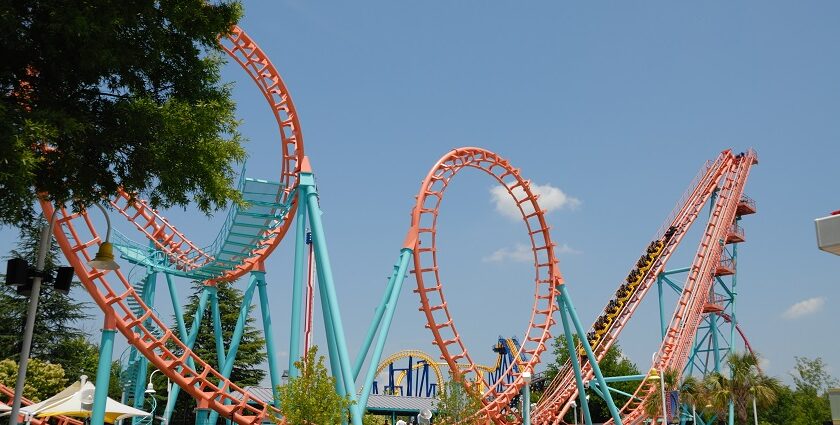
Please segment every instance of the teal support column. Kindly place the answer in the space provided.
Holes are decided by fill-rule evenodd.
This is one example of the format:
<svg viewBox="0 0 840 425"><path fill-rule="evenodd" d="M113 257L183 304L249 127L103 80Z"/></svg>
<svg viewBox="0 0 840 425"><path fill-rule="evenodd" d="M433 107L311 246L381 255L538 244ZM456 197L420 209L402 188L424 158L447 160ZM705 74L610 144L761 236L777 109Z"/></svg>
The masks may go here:
<svg viewBox="0 0 840 425"><path fill-rule="evenodd" d="M579 394L579 404L583 413L585 425L592 425L591 415L589 410L588 403L585 392L585 387L578 358L578 354L574 345L574 335L571 331L566 312L566 306L562 299L562 295L558 295L557 300L560 310L561 320L566 338L567 347L572 365Z"/></svg>
<svg viewBox="0 0 840 425"><path fill-rule="evenodd" d="M353 369L353 375L354 379L358 377L378 328L380 324L390 297L393 287L399 276L399 269L402 258L402 254L400 258L394 266L392 274L390 277L382 298L374 313L374 317L368 330L359 352L356 358Z"/></svg>
<svg viewBox="0 0 840 425"><path fill-rule="evenodd" d="M274 402L274 407L279 407L279 400L280 402L278 387L281 383L281 373L276 348L270 314L270 310L265 278L265 272L261 270L257 272L253 272L257 279L257 286L259 293L260 307L263 324L264 337L269 369L269 374Z"/></svg>
<svg viewBox="0 0 840 425"><path fill-rule="evenodd" d="M341 375L341 371L339 363L337 360L339 356L336 344L331 316L327 300L322 295L321 300L321 308L323 316L325 331L330 362L331 375L335 378L335 385L337 393L342 397L347 394L347 390L345 389L344 380L340 379ZM318 291L322 294L326 292L323 286L324 279L320 269L316 268L318 280Z"/></svg>
<svg viewBox="0 0 840 425"><path fill-rule="evenodd" d="M577 315L570 297L567 295L567 289L565 285L560 285L560 294L562 302L564 302L568 311L569 318L572 320L576 333L581 336L579 339L585 351L597 381L601 388L606 388L607 386L596 360L593 352L588 340L585 336L585 331ZM622 425L622 421L615 404L609 391L607 391L604 398L613 419L616 425Z"/></svg>
<svg viewBox="0 0 840 425"><path fill-rule="evenodd" d="M639 399L636 397L634 395L617 389L612 387L607 387L607 390L630 398L634 398ZM600 394L598 383L590 380L588 383L592 389ZM610 382L620 382L618 381L609 381L610 379L609 377L605 377L605 381ZM646 376L642 375L642 378L636 380L641 380Z"/></svg>
<svg viewBox="0 0 840 425"><path fill-rule="evenodd" d="M409 248L402 248L399 261L394 274L395 278L392 278L395 282L391 289L384 313L383 321L379 329L379 333L367 373L363 384L363 388L359 397L358 406L364 409L368 400L373 382L375 378L376 368L381 359L382 353L393 318L399 296L408 266L409 262L414 252Z"/></svg>
<svg viewBox="0 0 840 425"><path fill-rule="evenodd" d="M207 408L197 408L193 411L195 411L195 425L209 425L211 424L209 416L210 416L211 409Z"/></svg>
<svg viewBox="0 0 840 425"><path fill-rule="evenodd" d="M663 280L664 276L660 274L657 276L658 296L659 313L660 319L661 337L664 342L666 334L666 328L664 303L663 294Z"/></svg>
<svg viewBox="0 0 840 425"><path fill-rule="evenodd" d="M228 350L225 356L225 362L220 373L226 378L230 377L247 320L249 316L253 294L256 288L256 284L257 278L254 273L260 273L252 271L249 284L243 296L238 318L233 332ZM210 424L216 424L219 415L217 411L211 411L208 419Z"/></svg>
<svg viewBox="0 0 840 425"><path fill-rule="evenodd" d="M97 370L93 405L91 415L91 425L104 425L105 412L111 373L111 365L113 354L113 348L115 335L116 331L115 326L115 319L111 313L106 312L105 322L102 330L101 343L99 349L99 356Z"/></svg>
<svg viewBox="0 0 840 425"><path fill-rule="evenodd" d="M610 383L617 382L640 381L646 378L646 375L629 375L623 376L605 377L604 380L605 382Z"/></svg>
<svg viewBox="0 0 840 425"><path fill-rule="evenodd" d="M218 295L218 286L206 286L209 294L215 341L217 360L218 365L225 365L225 350L223 338L223 333L221 323Z"/></svg>
<svg viewBox="0 0 840 425"><path fill-rule="evenodd" d="M718 336L719 331L717 325L717 314L708 314L709 326L709 331L711 334L713 349L714 371L719 373L721 369L720 346Z"/></svg>
<svg viewBox="0 0 840 425"><path fill-rule="evenodd" d="M304 188L307 198L307 205L316 256L316 265L324 279L323 286L327 293L321 293L321 298L326 298L329 308L335 340L339 357L338 359L342 378L346 389L351 389L347 394L352 402L356 401L352 371L350 364L339 307L336 296L324 231L320 216L321 212L317 203L317 192L314 185L314 178L311 173L301 173L300 187ZM360 410L364 408L355 403L350 408L353 425L362 425L362 417Z"/></svg>
<svg viewBox="0 0 840 425"><path fill-rule="evenodd" d="M301 306L303 302L303 291L305 275L306 252L307 252L305 243L306 235L306 196L299 190L296 195L297 201L295 239L295 254L293 274L293 281L291 311L291 323L289 353L289 362L288 369L290 378L299 376L299 373L294 364L298 359L301 354L300 342L301 328L301 319L302 315Z"/></svg>
<svg viewBox="0 0 840 425"><path fill-rule="evenodd" d="M732 254L733 262L735 265L735 272L731 278L731 283L730 296L731 300L730 325L730 337L729 341L730 347L730 353L734 351L735 337L736 325L737 327L736 308L737 292L736 288L737 282L737 266L738 262L737 257L737 253L738 243L732 245ZM736 223L741 220L740 217L736 219Z"/></svg>
<svg viewBox="0 0 840 425"><path fill-rule="evenodd" d="M590 382L590 384L589 388L594 392L600 397L604 400L604 394L600 389L597 384L597 382Z"/></svg>
<svg viewBox="0 0 840 425"><path fill-rule="evenodd" d="M180 337L185 342L189 337L186 329L182 307L177 293L177 289L169 273L165 275L174 313Z"/></svg>
<svg viewBox="0 0 840 425"><path fill-rule="evenodd" d="M198 333L210 293L206 285L202 291L194 318L193 323L188 336L185 342L186 346L191 350L197 338ZM164 411L164 422L168 424L170 421L176 401L181 389L178 385L173 385L172 390L167 397L167 404ZM183 325L183 314L178 314L180 307L175 309L176 317L180 317ZM187 361L189 367L194 368L194 363L189 357Z"/></svg>
<svg viewBox="0 0 840 425"><path fill-rule="evenodd" d="M144 403L146 384L146 380L148 369L148 359L138 353L137 363L137 368L135 375L133 402L134 407L142 410ZM149 272L146 277L143 286L143 295L142 300L149 308L153 308L155 301L157 274L156 272ZM147 319L143 324L148 327L152 322L151 319Z"/></svg>

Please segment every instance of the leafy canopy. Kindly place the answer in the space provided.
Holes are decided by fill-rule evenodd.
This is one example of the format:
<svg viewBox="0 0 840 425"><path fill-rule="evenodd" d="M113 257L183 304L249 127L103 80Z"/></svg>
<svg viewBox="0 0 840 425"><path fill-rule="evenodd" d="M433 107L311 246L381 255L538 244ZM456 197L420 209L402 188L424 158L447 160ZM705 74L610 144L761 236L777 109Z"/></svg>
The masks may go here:
<svg viewBox="0 0 840 425"><path fill-rule="evenodd" d="M23 392L23 396L35 402L39 402L56 394L64 388L67 381L65 377L63 368L58 364L54 364L37 359L30 359L27 366L27 374ZM0 362L0 383L10 388L14 388L15 386L18 373L18 363L10 359L5 359Z"/></svg>
<svg viewBox="0 0 840 425"><path fill-rule="evenodd" d="M607 351L603 359L599 362L599 366L604 376L617 376L636 375L640 373L637 367L632 361L625 357L619 345L614 343ZM553 352L555 356L555 361L547 365L547 375L551 380L561 370L565 367L571 367L570 358L565 335L561 335L553 340ZM585 393L590 396L588 402L593 421L604 422L612 418L605 401L589 388ZM614 388L632 394L638 386L638 382L617 382L610 385ZM618 393L611 393L616 406L622 406L628 398ZM573 410L567 414L566 421L574 423ZM580 342L576 334L573 339L575 347L578 347Z"/></svg>
<svg viewBox="0 0 840 425"><path fill-rule="evenodd" d="M228 200L241 201L241 196L232 186L235 173L231 163L245 160L229 86L220 83L221 54L216 38L228 32L241 16L241 7L237 1L171 0L109 0L69 4L59 0L24 0L0 4L0 86L0 206L0 224L20 225L32 219L35 195L44 192L53 203L71 202L77 211L115 193L118 188L147 196L154 206L184 206L192 200L206 213L225 206Z"/></svg>
<svg viewBox="0 0 840 425"><path fill-rule="evenodd" d="M462 376L443 383L439 389L435 406L436 410L435 422L443 424L453 424L457 423L470 425L484 423L483 417L475 414L483 408L480 392L476 383L465 383Z"/></svg>
<svg viewBox="0 0 840 425"><path fill-rule="evenodd" d="M279 387L281 403L280 410L287 423L291 425L332 425L342 423L342 418L346 418L347 412L352 403L348 396L340 397L335 388L335 378L329 375L324 364L324 356L317 356L317 346L313 346L306 354L305 358L295 362L295 366L300 372L300 376L290 378L286 384Z"/></svg>

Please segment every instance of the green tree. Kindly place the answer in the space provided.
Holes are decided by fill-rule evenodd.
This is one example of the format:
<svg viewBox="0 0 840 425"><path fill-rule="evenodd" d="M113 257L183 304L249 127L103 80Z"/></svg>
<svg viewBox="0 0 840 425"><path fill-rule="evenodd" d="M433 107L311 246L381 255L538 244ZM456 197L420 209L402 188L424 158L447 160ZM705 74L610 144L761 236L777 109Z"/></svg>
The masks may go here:
<svg viewBox="0 0 840 425"><path fill-rule="evenodd" d="M640 373L636 365L624 356L619 345L615 344L608 349L606 354L599 364L600 369L604 376L617 376L636 375ZM553 352L555 356L555 361L547 365L547 375L552 379L563 367L571 367L569 354L565 335L561 335L553 340ZM608 420L612 417L605 401L590 389L585 392L589 397L589 406L593 421L603 422ZM638 382L620 382L611 384L613 388L632 394L638 386ZM629 399L617 393L611 393L614 402L619 408ZM573 412L569 412L565 421L573 421ZM575 346L579 346L579 340L576 335L574 338Z"/></svg>
<svg viewBox="0 0 840 425"><path fill-rule="evenodd" d="M240 386L258 385L265 375L262 365L266 359L264 339L260 330L254 327L253 304L248 309L248 316L230 377L231 381ZM230 282L220 282L217 286L222 333L222 339L226 350L230 345L242 302L244 294ZM215 333L211 331L200 331L193 347L194 352L216 370L222 370L217 361ZM173 416L172 422L194 423L195 400L181 391L174 411L182 413ZM184 319L187 324L191 324L196 313L203 285L196 282L184 310ZM213 317L209 302L201 321L203 329L212 329Z"/></svg>
<svg viewBox="0 0 840 425"><path fill-rule="evenodd" d="M85 375L92 379L96 376L99 352L98 346L88 341L86 337L78 336L77 337L65 338L57 342L55 346L51 348L48 358L54 363L61 364L68 382L73 382L78 380L81 375Z"/></svg>
<svg viewBox="0 0 840 425"><path fill-rule="evenodd" d="M35 402L38 402L56 394L64 388L67 381L65 377L63 368L58 364L54 364L37 359L31 359L28 364L27 369L27 375L23 391L23 396ZM18 371L18 364L13 360L9 359L0 360L0 383L11 388L15 388Z"/></svg>
<svg viewBox="0 0 840 425"><path fill-rule="evenodd" d="M42 285L34 329L30 356L57 363L52 354L53 349L64 340L87 337L86 333L80 329L79 322L89 317L86 304L76 301L71 297L54 290L51 284ZM28 306L28 298L18 295L15 288L7 285L0 285L0 303L3 307L0 311L0 358L18 359L23 338L23 332ZM20 228L19 244L10 253L9 258L22 258L28 261L30 267L34 267L36 262L37 248L40 242L40 227L44 224L42 219ZM60 250L54 241L49 248L45 261L44 271L54 275L60 256ZM74 283L70 293L82 291L79 283ZM73 361L72 357L63 360Z"/></svg>
<svg viewBox="0 0 840 425"><path fill-rule="evenodd" d="M662 406L663 404L661 387L662 383L658 380L664 380L664 386L666 393L672 391L677 390L680 386L680 378L679 373L676 369L668 368L661 373L657 373L658 379L655 383L657 390L652 393L646 400L644 405L645 413L652 418L662 418ZM670 417L671 412L668 412Z"/></svg>
<svg viewBox="0 0 840 425"><path fill-rule="evenodd" d="M836 380L828 373L827 368L821 358L811 359L803 357L796 357L795 373L792 374L794 389L783 385L778 390L776 402L758 411L761 424L766 425L807 425L824 423L830 420L831 415L826 389L836 384Z"/></svg>
<svg viewBox="0 0 840 425"><path fill-rule="evenodd" d="M342 422L342 418L346 418L348 410L352 403L348 396L340 397L335 388L335 378L329 375L324 364L324 356L317 356L317 346L313 346L306 354L305 358L294 362L300 372L300 376L290 378L288 382L278 388L282 402L280 410L287 423L291 425L334 425Z"/></svg>
<svg viewBox="0 0 840 425"><path fill-rule="evenodd" d="M721 418L728 417L729 402L734 403L735 423L746 423L752 415L752 404L754 399L758 408L763 409L775 402L781 385L777 379L764 375L758 368L758 357L751 353L731 353L727 358L728 376L718 373L713 373L705 378L704 385L708 404L711 410Z"/></svg>
<svg viewBox="0 0 840 425"><path fill-rule="evenodd" d="M775 413L775 417L771 415L767 417L769 423L800 425L822 423L831 420L831 415L827 392L827 388L837 385L837 381L828 373L827 366L821 358L810 359L805 357L795 357L796 364L795 372L792 376L794 383L794 387L787 400L780 400L786 404L787 410L798 413L791 422L784 422L786 412L773 410L767 413Z"/></svg>
<svg viewBox="0 0 840 425"><path fill-rule="evenodd" d="M103 1L79 3L71 7L59 0L22 0L0 4L0 97L0 224L22 225L33 217L35 195L44 193L54 203L72 202L76 211L114 194L118 187L147 196L154 206L185 205L193 199L203 212L222 207L230 200L241 201L241 196L233 187L234 171L231 163L243 161L244 155L229 87L220 83L221 54L216 38L227 33L242 15L240 4L234 1L170 0Z"/></svg>
<svg viewBox="0 0 840 425"><path fill-rule="evenodd" d="M797 391L813 393L822 395L826 393L827 389L837 385L839 382L828 373L828 367L820 357L813 359L796 356L795 359L796 364L795 368L796 374L791 374Z"/></svg>
<svg viewBox="0 0 840 425"><path fill-rule="evenodd" d="M481 401L481 395L477 387L474 383L465 383L456 379L451 379L438 387L437 397L435 422L443 424L478 424L483 423L483 419L475 414L484 407Z"/></svg>

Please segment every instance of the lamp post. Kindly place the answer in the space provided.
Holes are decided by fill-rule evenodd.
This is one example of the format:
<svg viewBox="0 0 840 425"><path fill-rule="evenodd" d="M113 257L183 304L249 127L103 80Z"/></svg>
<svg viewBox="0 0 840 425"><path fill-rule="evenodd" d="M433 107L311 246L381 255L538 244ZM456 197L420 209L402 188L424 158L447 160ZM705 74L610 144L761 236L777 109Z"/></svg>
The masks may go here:
<svg viewBox="0 0 840 425"><path fill-rule="evenodd" d="M32 281L32 285L28 307L19 362L19 366L9 423L12 425L17 425L19 412L25 381L33 334L42 280L41 273L44 267L51 240L51 236L58 208L56 208L50 217L47 225L42 228L38 247L35 267L37 272Z"/></svg>
<svg viewBox="0 0 840 425"><path fill-rule="evenodd" d="M578 425L578 420L577 405L576 401L572 400L571 403L570 403L573 409L574 423L574 425Z"/></svg>
<svg viewBox="0 0 840 425"><path fill-rule="evenodd" d="M667 411L666 402L667 404L665 389L665 382L664 371L656 369L656 357L657 353L655 351L652 356L652 368L653 374L647 379L654 380L659 380L660 382L661 395L662 411L662 420L663 424L667 424Z"/></svg>
<svg viewBox="0 0 840 425"><path fill-rule="evenodd" d="M149 376L149 380L145 392L148 396L156 393L152 382L152 378L155 374L161 371L158 369L154 369ZM154 412L156 409L157 403L154 397L152 397L153 402L152 406L153 406L151 413L154 419ZM171 382L167 376L167 387L166 385L167 393L167 398L171 390ZM165 416L162 420L162 425L166 425L166 419Z"/></svg>
<svg viewBox="0 0 840 425"><path fill-rule="evenodd" d="M528 425L530 424L530 385L532 378L531 372L527 370L522 373L522 377L525 383L523 390L523 424Z"/></svg>
<svg viewBox="0 0 840 425"><path fill-rule="evenodd" d="M750 391L752 394L752 403L754 418L754 425L758 425L757 407L756 398L755 394L754 387L750 387Z"/></svg>

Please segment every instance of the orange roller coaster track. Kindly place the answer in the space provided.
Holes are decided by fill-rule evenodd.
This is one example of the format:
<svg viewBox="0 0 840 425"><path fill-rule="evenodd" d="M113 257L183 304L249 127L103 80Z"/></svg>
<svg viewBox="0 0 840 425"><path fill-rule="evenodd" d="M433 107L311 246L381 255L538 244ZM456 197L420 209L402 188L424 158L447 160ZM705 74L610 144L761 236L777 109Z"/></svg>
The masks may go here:
<svg viewBox="0 0 840 425"><path fill-rule="evenodd" d="M550 329L555 322L553 316L558 306L554 301L562 281L544 211L540 208L529 181L522 177L519 170L511 166L508 161L494 153L480 148L469 147L453 150L438 161L423 181L412 215L412 227L418 234L414 252L414 270L421 306L434 339L433 343L438 347L453 376L460 377L465 374L488 389L483 398L485 406L482 412L495 420L499 420L500 413L518 393L524 384L517 371L533 370L546 348L546 342L551 338ZM512 363L496 382L487 382L479 367L474 361L457 330L445 297L438 267L438 252L436 244L437 222L444 193L456 174L467 167L486 172L506 189L515 202L526 225L535 267L534 298L531 317L519 351L515 355L517 362ZM512 373L517 377L509 385L504 378Z"/></svg>
<svg viewBox="0 0 840 425"><path fill-rule="evenodd" d="M690 227L698 217L704 205L717 193L707 227L690 270L690 274L667 331L666 337L658 351L655 367L659 369L668 368L682 369L686 362L713 282L715 269L720 261L723 246L719 241L726 241L732 229L736 212L751 166L757 163L756 153L751 150L745 154L734 155L729 149L720 154L715 161L705 164L674 212L659 231L657 237L639 261L636 268L618 290L615 299L610 301L600 318L587 336L599 361L604 357L634 313ZM533 413L534 422L541 424L559 424L579 394L575 386L571 364L567 363L549 385ZM644 418L643 402L657 387L644 380L632 399L621 410L622 421L626 424L637 423ZM590 363L583 363L582 370L585 379L592 379L593 373Z"/></svg>

